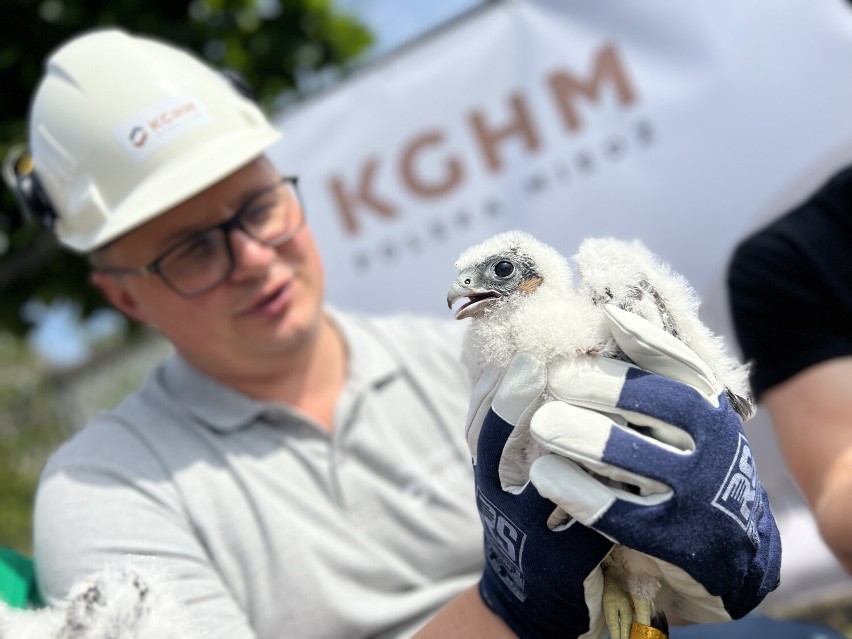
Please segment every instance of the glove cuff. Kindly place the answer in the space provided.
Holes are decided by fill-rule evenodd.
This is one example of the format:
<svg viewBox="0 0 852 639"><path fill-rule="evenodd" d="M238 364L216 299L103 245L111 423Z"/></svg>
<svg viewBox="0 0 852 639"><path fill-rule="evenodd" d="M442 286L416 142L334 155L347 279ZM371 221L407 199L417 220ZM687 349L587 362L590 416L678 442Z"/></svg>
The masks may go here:
<svg viewBox="0 0 852 639"><path fill-rule="evenodd" d="M567 637L587 637L589 625L588 612L582 620L579 611L568 612L559 618L554 618L541 609L531 609L535 606L524 607L524 614L518 614L519 603L515 601L505 601L506 593L505 589L494 585L492 579L500 579L495 575L490 575L487 568L479 584L480 596L488 608L503 620L518 637L524 639L563 639Z"/></svg>
<svg viewBox="0 0 852 639"><path fill-rule="evenodd" d="M500 576L487 565L478 585L480 596L487 607L504 621L517 636L524 639L564 639L568 637L580 639L597 639L607 636L602 610L600 605L603 591L603 578L599 567L583 581L583 590L580 596L564 601L558 608L549 610L536 604L529 599L521 601L507 590ZM553 584L553 589L558 591L561 586Z"/></svg>

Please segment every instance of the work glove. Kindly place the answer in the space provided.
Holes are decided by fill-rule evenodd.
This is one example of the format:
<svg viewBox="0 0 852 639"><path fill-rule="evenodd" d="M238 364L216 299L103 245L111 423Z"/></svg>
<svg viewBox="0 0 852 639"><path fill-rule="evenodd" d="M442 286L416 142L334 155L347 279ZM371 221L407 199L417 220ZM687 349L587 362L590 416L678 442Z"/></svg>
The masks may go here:
<svg viewBox="0 0 852 639"><path fill-rule="evenodd" d="M467 435L474 462L477 501L484 528L486 563L479 590L485 603L520 637L605 637L601 606L603 581L600 566L615 542L656 557L675 612L692 621L720 621L743 616L777 586L780 563L780 539L738 418L708 366L677 339L635 315L608 306L606 313L613 335L625 354L645 369L602 357L579 357L546 366L526 352L517 354L505 374L486 372L475 387L470 406Z"/></svg>
<svg viewBox="0 0 852 639"><path fill-rule="evenodd" d="M576 522L556 530L547 525L555 504L541 495L528 481L527 445L531 443L529 435L530 419L540 405L548 374L543 363L523 352L515 357L504 376L492 371L485 374L475 386L468 417L468 440L473 458L477 503L484 530L485 567L478 587L483 600L520 638L545 638L604 637L605 633L601 605L603 579L600 564L613 547L613 543L601 534Z"/></svg>
<svg viewBox="0 0 852 639"><path fill-rule="evenodd" d="M672 590L674 611L692 621L717 621L743 617L779 584L780 537L760 481L742 423L712 371L684 343L636 315L609 306L605 311L612 333L622 350L638 365L597 357L554 363L548 370L547 391L552 399L531 417L531 435L546 452L532 463L528 475L538 491L576 519L615 542L655 557L668 587Z"/></svg>

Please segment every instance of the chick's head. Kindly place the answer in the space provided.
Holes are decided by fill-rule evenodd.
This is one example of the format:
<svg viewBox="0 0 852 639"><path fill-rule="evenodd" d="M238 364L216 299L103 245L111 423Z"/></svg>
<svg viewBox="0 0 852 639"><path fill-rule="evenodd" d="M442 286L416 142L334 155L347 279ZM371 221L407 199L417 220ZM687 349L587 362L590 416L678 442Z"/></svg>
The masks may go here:
<svg viewBox="0 0 852 639"><path fill-rule="evenodd" d="M566 259L553 248L520 231L510 231L496 235L464 251L455 263L460 273L450 286L447 301L450 308L461 300L465 300L455 312L456 319L471 318L463 358L474 376L486 368L505 369L516 352L524 351L548 363L556 357L574 354L585 345L593 344L595 326L600 325L593 316L596 310L593 305L581 302L573 285L572 272Z"/></svg>
<svg viewBox="0 0 852 639"><path fill-rule="evenodd" d="M570 270L566 260L552 248L543 244L528 234L520 231L510 231L496 235L481 243L465 250L454 264L460 272L448 291L447 301L450 308L461 299L465 300L455 313L456 319L473 318L483 318L495 313L510 313L516 310L520 304L531 301L531 296L542 297L549 293L571 290Z"/></svg>

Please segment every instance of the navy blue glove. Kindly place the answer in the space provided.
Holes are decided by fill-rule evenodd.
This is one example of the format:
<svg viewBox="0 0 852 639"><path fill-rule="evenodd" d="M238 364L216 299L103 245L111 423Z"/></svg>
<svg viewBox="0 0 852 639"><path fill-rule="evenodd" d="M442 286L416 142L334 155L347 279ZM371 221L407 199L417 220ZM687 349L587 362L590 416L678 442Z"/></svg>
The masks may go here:
<svg viewBox="0 0 852 639"><path fill-rule="evenodd" d="M608 309L610 327L620 346L640 368L612 359L586 358L554 364L548 370L547 390L555 400L540 408L531 419L531 434L546 451L529 469L530 479L540 492L582 523L625 546L655 557L673 596L673 610L692 621L720 621L744 616L778 585L780 564L780 539L739 418L707 365L681 342L637 316L615 309ZM633 490L623 489L623 484L601 481L601 476L634 486Z"/></svg>
<svg viewBox="0 0 852 639"><path fill-rule="evenodd" d="M548 638L601 637L606 635L601 607L603 581L600 564L613 547L612 541L575 521L554 531L547 524L555 504L540 496L528 480L530 446L535 446L529 435L530 418L540 405L546 381L546 371L542 362L522 353L514 359L505 376L494 373L484 376L476 387L468 421L468 438L475 463L476 498L484 529L485 567L480 583L480 593L484 601L518 636Z"/></svg>

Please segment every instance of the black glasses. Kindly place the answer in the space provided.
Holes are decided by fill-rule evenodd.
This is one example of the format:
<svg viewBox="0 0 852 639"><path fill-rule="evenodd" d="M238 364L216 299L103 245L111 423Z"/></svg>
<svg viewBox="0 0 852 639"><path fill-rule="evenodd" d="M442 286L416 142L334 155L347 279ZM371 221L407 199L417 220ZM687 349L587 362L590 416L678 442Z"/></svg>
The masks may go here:
<svg viewBox="0 0 852 639"><path fill-rule="evenodd" d="M216 287L228 277L234 268L234 255L231 240L231 230L238 228L254 240L268 247L278 247L292 239L305 225L304 210L298 193L296 177L283 177L274 184L256 193L229 219L218 225L192 235L175 244L147 265L136 268L105 267L96 269L104 273L148 276L157 275L175 292L185 298L200 296Z"/></svg>

